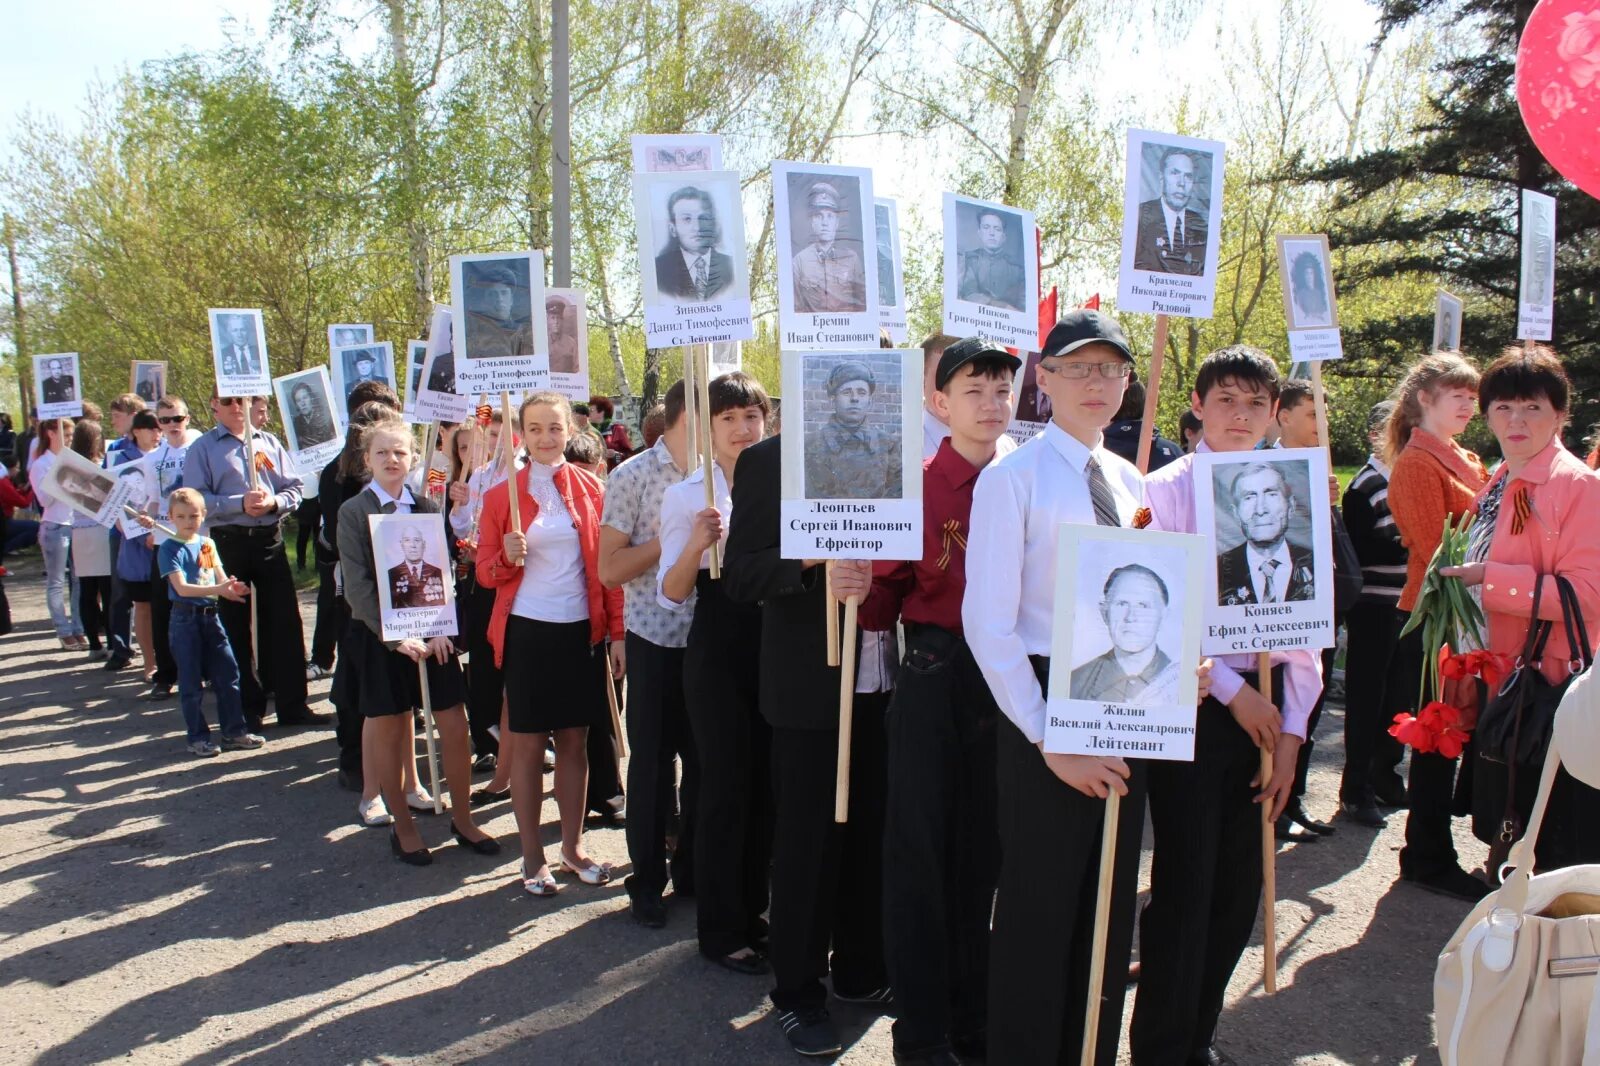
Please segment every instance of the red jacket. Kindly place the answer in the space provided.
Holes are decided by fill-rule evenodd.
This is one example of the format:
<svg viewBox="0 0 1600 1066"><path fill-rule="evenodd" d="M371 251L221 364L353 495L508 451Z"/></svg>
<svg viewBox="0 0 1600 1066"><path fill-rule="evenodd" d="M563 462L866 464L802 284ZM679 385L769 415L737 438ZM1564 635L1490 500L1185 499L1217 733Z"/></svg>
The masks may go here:
<svg viewBox="0 0 1600 1066"><path fill-rule="evenodd" d="M602 513L604 489L598 478L565 462L554 471L554 482L578 531L588 593L591 644L596 644L607 638L620 642L624 638L623 589L604 589L599 577L598 544ZM502 547L504 535L509 531L509 483L503 482L485 494L479 522L479 540L476 559L476 574L479 585L496 590L488 634L497 666L503 665L505 633L513 602L526 569L509 564ZM524 469L516 474L522 530L527 530L538 513L538 504L528 492L528 471Z"/></svg>
<svg viewBox="0 0 1600 1066"><path fill-rule="evenodd" d="M23 508L31 506L34 498L31 490L25 494L18 490L9 477L0 477L0 513L9 519L16 508Z"/></svg>

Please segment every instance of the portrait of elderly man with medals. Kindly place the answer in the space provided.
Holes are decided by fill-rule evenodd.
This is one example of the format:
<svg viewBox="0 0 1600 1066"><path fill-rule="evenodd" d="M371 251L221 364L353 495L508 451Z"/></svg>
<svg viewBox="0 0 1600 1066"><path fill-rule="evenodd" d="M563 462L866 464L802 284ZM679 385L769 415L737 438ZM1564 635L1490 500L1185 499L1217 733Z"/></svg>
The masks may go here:
<svg viewBox="0 0 1600 1066"><path fill-rule="evenodd" d="M441 607L447 602L444 587L444 575L442 569L424 560L426 537L420 528L410 525L401 527L398 540L403 561L388 570L392 609Z"/></svg>
<svg viewBox="0 0 1600 1066"><path fill-rule="evenodd" d="M1279 603L1315 600L1314 559L1311 548L1292 543L1287 537L1288 523L1296 503L1283 470L1284 463L1247 463L1233 478L1225 496L1246 540L1218 556L1218 606Z"/></svg>

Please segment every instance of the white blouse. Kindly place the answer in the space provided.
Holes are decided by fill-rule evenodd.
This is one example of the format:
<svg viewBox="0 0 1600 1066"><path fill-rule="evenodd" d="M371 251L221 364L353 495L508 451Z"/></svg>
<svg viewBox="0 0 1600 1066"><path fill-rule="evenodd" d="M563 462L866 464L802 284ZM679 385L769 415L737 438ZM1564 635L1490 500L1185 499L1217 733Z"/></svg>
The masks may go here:
<svg viewBox="0 0 1600 1066"><path fill-rule="evenodd" d="M683 602L675 602L664 592L664 577L686 550L694 517L706 507L703 468L697 467L679 484L668 487L662 498L659 534L659 561L656 579L656 600L663 608L676 611L692 609L695 597L693 590ZM725 546L732 510L731 493L720 466L713 464L713 481L716 501L715 506L722 516L723 525L722 542ZM710 554L707 550L700 556L699 569L705 570L710 568Z"/></svg>
<svg viewBox="0 0 1600 1066"><path fill-rule="evenodd" d="M525 572L512 603L512 615L554 623L585 621L589 618L588 593L580 540L572 518L553 481L555 468L535 462L529 464L528 490L538 505L538 512L524 532L527 539L527 556L524 564Z"/></svg>

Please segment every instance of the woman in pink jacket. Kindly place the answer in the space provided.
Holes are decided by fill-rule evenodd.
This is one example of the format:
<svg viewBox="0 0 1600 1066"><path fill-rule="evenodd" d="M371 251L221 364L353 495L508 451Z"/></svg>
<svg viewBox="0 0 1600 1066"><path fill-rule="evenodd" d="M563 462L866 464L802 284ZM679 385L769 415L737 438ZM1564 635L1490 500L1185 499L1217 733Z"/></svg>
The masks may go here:
<svg viewBox="0 0 1600 1066"><path fill-rule="evenodd" d="M1574 588L1588 634L1600 633L1600 475L1563 446L1559 435L1567 420L1570 384L1559 357L1545 345L1510 348L1483 373L1479 389L1479 406L1499 443L1504 462L1476 499L1478 519L1470 539L1466 565L1441 571L1471 587L1485 610L1489 650L1515 659L1524 649L1538 588L1539 617L1555 623L1538 668L1548 682L1559 683L1583 669L1592 649L1570 647L1554 576L1565 578ZM1561 772L1536 850L1542 868L1600 861L1600 793ZM1473 771L1474 833L1492 845L1507 843L1498 839L1507 808L1507 766L1479 752ZM1512 804L1519 828L1530 810L1540 767L1518 766Z"/></svg>

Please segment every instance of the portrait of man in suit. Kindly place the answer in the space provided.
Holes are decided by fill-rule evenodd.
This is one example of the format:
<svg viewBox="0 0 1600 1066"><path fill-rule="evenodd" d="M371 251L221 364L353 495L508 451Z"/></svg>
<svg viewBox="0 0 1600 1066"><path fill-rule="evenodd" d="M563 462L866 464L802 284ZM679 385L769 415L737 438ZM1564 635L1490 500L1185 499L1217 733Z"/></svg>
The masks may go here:
<svg viewBox="0 0 1600 1066"><path fill-rule="evenodd" d="M1209 163L1208 153L1168 146L1161 152L1158 171L1158 188L1149 190L1154 195L1139 204L1133 268L1170 274L1199 275L1204 273L1208 226L1206 217L1193 207L1200 163Z"/></svg>
<svg viewBox="0 0 1600 1066"><path fill-rule="evenodd" d="M1170 607L1169 585L1156 571L1142 564L1126 564L1113 569L1105 579L1097 611L1112 647L1073 668L1070 680L1070 698L1147 706L1178 702L1178 672L1176 660L1160 647L1157 639Z"/></svg>
<svg viewBox="0 0 1600 1066"><path fill-rule="evenodd" d="M260 354L254 335L253 322L248 316L237 314L224 316L222 324L223 332L219 365L220 373L224 376L256 375L261 372Z"/></svg>
<svg viewBox="0 0 1600 1066"><path fill-rule="evenodd" d="M550 368L553 373L577 374L580 369L575 307L561 296L547 296L545 303L547 329L550 345Z"/></svg>
<svg viewBox="0 0 1600 1066"><path fill-rule="evenodd" d="M959 251L961 264L957 292L958 298L987 306L1016 310L1024 307L1025 269L1008 247L1008 230L1018 229L1015 216L1008 222L1006 213L990 207L978 207L975 212L977 246Z"/></svg>
<svg viewBox="0 0 1600 1066"><path fill-rule="evenodd" d="M79 398L74 374L70 372L73 368L69 359L53 358L46 363L47 376L41 382L42 400L45 404L71 402Z"/></svg>
<svg viewBox="0 0 1600 1066"><path fill-rule="evenodd" d="M517 294L529 290L526 276L520 278L509 262L475 261L462 264L463 281L467 289L465 324L466 354L467 358L498 358L531 355L535 352L532 328L532 308L518 307Z"/></svg>
<svg viewBox="0 0 1600 1066"><path fill-rule="evenodd" d="M668 243L655 258L656 287L661 294L679 300L701 302L714 300L734 283L734 265L730 256L717 250L723 236L713 197L707 190L689 184L670 193L666 204Z"/></svg>
<svg viewBox="0 0 1600 1066"><path fill-rule="evenodd" d="M337 432L325 398L318 395L318 390L306 379L294 384L290 391L290 415L296 450L305 450L332 440L336 437Z"/></svg>
<svg viewBox="0 0 1600 1066"><path fill-rule="evenodd" d="M164 367L158 363L144 363L137 366L133 391L149 405L153 405L165 395L164 382Z"/></svg>
<svg viewBox="0 0 1600 1066"><path fill-rule="evenodd" d="M401 527L397 540L402 559L399 564L389 569L390 607L394 609L442 607L446 602L443 569L425 561L426 537L420 527L408 524Z"/></svg>
<svg viewBox="0 0 1600 1066"><path fill-rule="evenodd" d="M1313 550L1288 540L1288 523L1296 503L1283 469L1285 463L1257 462L1244 465L1232 478L1224 498L1246 539L1240 544L1218 555L1218 606L1281 603L1315 599Z"/></svg>
<svg viewBox="0 0 1600 1066"><path fill-rule="evenodd" d="M792 257L791 271L795 313L857 313L867 310L865 291L865 267L860 254L839 239L849 206L837 183L831 180L818 180L809 184L804 193L805 216L808 221L810 241Z"/></svg>
<svg viewBox="0 0 1600 1066"><path fill-rule="evenodd" d="M807 499L900 499L902 495L902 452L900 435L868 424L878 395L876 378L870 366L855 360L843 360L832 368L825 383L829 415L819 423L808 413L804 429L805 443L805 495Z"/></svg>

